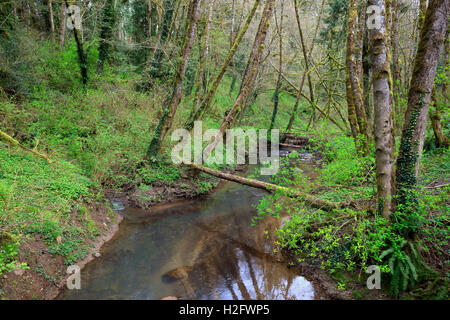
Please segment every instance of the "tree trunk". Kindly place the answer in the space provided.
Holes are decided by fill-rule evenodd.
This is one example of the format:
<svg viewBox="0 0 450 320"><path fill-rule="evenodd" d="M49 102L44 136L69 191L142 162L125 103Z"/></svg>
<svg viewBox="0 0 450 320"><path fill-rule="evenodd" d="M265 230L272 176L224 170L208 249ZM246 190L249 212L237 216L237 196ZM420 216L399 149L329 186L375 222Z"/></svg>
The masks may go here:
<svg viewBox="0 0 450 320"><path fill-rule="evenodd" d="M405 112L401 107L400 103L400 99L402 96L402 82L400 65L399 58L400 51L399 40L399 25L400 5L399 0L394 0L393 3L392 26L391 46L392 48L392 62L393 70L392 68L393 88L393 104L395 108L395 119L394 124L395 132L398 133L401 131L401 118Z"/></svg>
<svg viewBox="0 0 450 320"><path fill-rule="evenodd" d="M441 117L438 103L436 95L437 95L435 86L432 91L432 98L431 96L432 106L433 106L430 113L430 118L434 135L435 137L436 146L439 148L446 148L450 146L450 142L448 138L444 135L441 122Z"/></svg>
<svg viewBox="0 0 450 320"><path fill-rule="evenodd" d="M54 51L55 48L55 29L53 13L52 0L47 0L47 2L49 13L49 18L51 33L52 47Z"/></svg>
<svg viewBox="0 0 450 320"><path fill-rule="evenodd" d="M392 116L392 91L390 78L391 74L390 68L389 53L387 44L389 40L386 34L387 30L385 21L385 16L383 16L381 28L369 30L370 39L372 50L371 60L372 64L374 107L374 131L376 155L376 176L378 196L378 210L384 218L389 218L392 208L392 200L394 183L393 179L394 175L393 169L395 148L394 143ZM369 5L375 5L382 9L382 14L385 11L384 0L369 0Z"/></svg>
<svg viewBox="0 0 450 320"><path fill-rule="evenodd" d="M349 6L347 32L347 51L346 56L347 78L346 82L347 90L348 115L353 137L359 152L365 156L368 152L368 132L367 119L362 98L361 85L359 80L357 63L356 62L356 28L358 24L358 17L357 0L351 0Z"/></svg>
<svg viewBox="0 0 450 320"><path fill-rule="evenodd" d="M240 31L222 66L220 72L215 79L211 87L199 107L196 113L191 115L186 123L185 127L190 130L193 126L195 121L199 119L202 114L209 108L213 98L222 79L237 49L253 18L255 14L257 8L261 0L255 0L254 4L247 17L246 21L244 25Z"/></svg>
<svg viewBox="0 0 450 320"><path fill-rule="evenodd" d="M161 8L158 7L156 10L157 10L158 19L157 24L158 28L152 50L151 51L149 57L149 61L152 62L159 47L161 41L162 27L162 15ZM152 0L148 0L148 4L150 8L149 11L152 11ZM151 28L151 20L149 20L149 28ZM149 34L149 39L151 39L151 34Z"/></svg>
<svg viewBox="0 0 450 320"><path fill-rule="evenodd" d="M297 111L301 96L302 96L302 92L306 76L310 77L309 72L309 60L313 52L315 41L320 24L323 12L325 0L322 0L321 6L313 38L307 59L305 59L305 66L306 64L305 70L301 79L301 81L292 113L291 114L286 131L286 132L290 132L291 130L297 114ZM302 50L305 58L304 46L305 44L303 40L303 34L299 17L297 4L297 0L293 0L294 2L294 6L296 17L297 24L300 35L302 46ZM313 94L311 84L311 80L309 77L310 93L310 97L313 98ZM313 99L311 100L313 103Z"/></svg>
<svg viewBox="0 0 450 320"><path fill-rule="evenodd" d="M284 0L281 0L280 21L278 28L279 38L279 68L278 77L274 94L274 105L272 117L270 126L269 130L272 130L274 126L278 110L279 98L279 92L281 85L282 76L283 58L283 35L282 37L283 29L284 4Z"/></svg>
<svg viewBox="0 0 450 320"><path fill-rule="evenodd" d="M185 31L185 39L179 60L179 62L173 83L173 91L158 125L155 131L154 135L147 152L147 157L156 156L160 148L161 143L171 126L179 104L181 100L183 82L195 38L198 19L200 14L200 9L202 0L191 0L190 8L188 17L189 25Z"/></svg>
<svg viewBox="0 0 450 320"><path fill-rule="evenodd" d="M200 65L199 73L196 90L195 95L193 108L192 112L194 115L197 111L200 104L200 98L201 90L203 86L205 69L206 67L206 62L208 54L209 39L210 33L210 28L212 19L214 3L214 0L210 0L209 12L208 17L207 23L205 27L204 41L203 46L203 52Z"/></svg>
<svg viewBox="0 0 450 320"><path fill-rule="evenodd" d="M275 0L266 0L265 6L261 18L249 59L248 66L240 93L231 109L223 121L217 134L212 139L209 145L205 149L203 154L204 159L208 159L210 155L222 137L222 135L229 127L236 116L240 112L243 105L247 99L250 93L250 88L251 88L261 63L262 53L263 55L264 45L272 13Z"/></svg>
<svg viewBox="0 0 450 320"><path fill-rule="evenodd" d="M61 5L61 17L59 35L59 47L62 49L64 46L65 41L66 25L67 21L66 10L67 6L65 1L63 1Z"/></svg>
<svg viewBox="0 0 450 320"><path fill-rule="evenodd" d="M408 96L408 105L405 116L405 121L397 163L396 182L397 192L399 196L397 200L399 204L405 204L409 202L408 191L414 188L418 178L424 141L427 118L432 90L440 54L442 49L448 24L449 6L449 0L430 0L422 29Z"/></svg>
<svg viewBox="0 0 450 320"><path fill-rule="evenodd" d="M433 130L435 136L436 146L440 148L445 148L450 146L450 142L448 137L444 134L441 121L442 119L440 114L441 110L437 97L436 84L433 89L431 98L433 106L430 116L430 118ZM444 108L449 106L448 101L448 85L450 74L450 69L449 71L450 63L450 23L447 27L444 46L444 53L443 62L444 60L443 71L447 73L443 78L441 91L443 100L443 104Z"/></svg>
<svg viewBox="0 0 450 320"><path fill-rule="evenodd" d="M232 0L232 13L231 30L229 39L230 41L230 49L232 48L234 41L235 23L236 7L235 0Z"/></svg>

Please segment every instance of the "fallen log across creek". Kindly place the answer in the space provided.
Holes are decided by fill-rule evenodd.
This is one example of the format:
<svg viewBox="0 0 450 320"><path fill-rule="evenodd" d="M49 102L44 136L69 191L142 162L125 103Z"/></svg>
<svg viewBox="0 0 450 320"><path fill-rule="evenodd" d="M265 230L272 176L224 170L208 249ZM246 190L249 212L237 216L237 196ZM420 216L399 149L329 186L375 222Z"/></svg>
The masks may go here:
<svg viewBox="0 0 450 320"><path fill-rule="evenodd" d="M304 192L281 186L235 175L218 171L195 163L187 164L190 167L222 179L265 190L271 193L278 191L280 191L287 196L293 198L298 198L304 200L307 205L317 209L321 209L327 211L331 211L337 209L347 208L352 206L352 202L350 201L335 202L324 200Z"/></svg>

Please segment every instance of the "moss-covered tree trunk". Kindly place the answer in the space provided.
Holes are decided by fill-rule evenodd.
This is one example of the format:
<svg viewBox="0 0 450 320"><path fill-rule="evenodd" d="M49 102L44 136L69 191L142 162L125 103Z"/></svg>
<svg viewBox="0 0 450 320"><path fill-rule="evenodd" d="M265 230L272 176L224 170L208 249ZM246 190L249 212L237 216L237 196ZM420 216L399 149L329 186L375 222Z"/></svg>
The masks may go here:
<svg viewBox="0 0 450 320"><path fill-rule="evenodd" d="M450 142L449 138L445 135L443 131L442 124L441 109L449 106L448 95L448 84L450 77L450 38L450 23L447 27L444 49L444 60L443 70L446 74L443 78L441 86L443 87L441 91L443 100L442 102L442 107L438 99L438 92L436 88L436 83L432 93L432 107L430 115L430 119L435 137L436 147L450 147Z"/></svg>
<svg viewBox="0 0 450 320"><path fill-rule="evenodd" d="M347 42L346 63L347 75L346 79L348 114L352 134L359 152L364 155L368 153L368 125L363 100L359 74L356 59L356 44L358 20L358 4L356 0L351 0L349 4L347 31Z"/></svg>
<svg viewBox="0 0 450 320"><path fill-rule="evenodd" d="M192 111L193 115L197 111L200 104L201 92L203 85L206 65L208 53L210 30L212 19L214 3L214 0L210 0L209 7L209 12L204 34L203 51L201 58L199 72L195 94L193 107Z"/></svg>
<svg viewBox="0 0 450 320"><path fill-rule="evenodd" d="M382 11L381 29L369 29L369 37L372 50L371 55L374 104L374 131L376 155L376 176L378 200L378 209L384 218L389 218L392 208L394 181L394 173L393 169L394 161L394 153L395 149L394 144L392 113L392 101L391 75L389 53L387 44L389 40L386 34L387 30L386 25L384 0L369 0L367 4L378 6Z"/></svg>
<svg viewBox="0 0 450 320"><path fill-rule="evenodd" d="M432 92L431 103L432 107L430 113L430 118L435 139L436 146L439 148L445 147L445 148L450 146L450 141L443 132L442 125L442 120L440 111L440 107L438 102L436 88L434 87Z"/></svg>
<svg viewBox="0 0 450 320"><path fill-rule="evenodd" d="M47 2L49 18L50 27L52 44L52 48L55 49L55 29L54 20L53 9L52 0L47 0Z"/></svg>
<svg viewBox="0 0 450 320"><path fill-rule="evenodd" d="M415 60L408 98L408 104L397 163L396 182L398 197L398 203L403 205L409 202L409 191L416 185L419 173L421 158L424 142L425 132L431 96L441 50L442 50L448 24L449 6L449 0L430 0L421 32L418 49Z"/></svg>
<svg viewBox="0 0 450 320"><path fill-rule="evenodd" d="M187 22L189 22L189 26L185 30L185 38L179 59L179 61L173 82L173 86L172 93L157 127L155 130L154 135L147 152L147 157L155 156L158 154L162 141L167 133L170 129L179 104L181 100L182 94L183 81L190 58L194 41L195 39L197 24L199 17L202 0L191 0Z"/></svg>
<svg viewBox="0 0 450 320"><path fill-rule="evenodd" d="M237 49L252 20L255 14L257 8L261 0L255 0L255 1L248 15L244 25L236 38L232 47L228 53L227 57L222 65L219 73L216 77L213 83L207 93L202 102L198 108L196 113L190 115L189 119L186 123L185 127L190 130L193 126L195 121L199 119L204 112L209 108L213 98L222 79Z"/></svg>
<svg viewBox="0 0 450 320"><path fill-rule="evenodd" d="M243 105L249 96L251 88L261 63L262 56L264 49L264 45L272 13L275 0L266 0L265 6L262 14L250 55L247 71L244 76L243 84L239 94L234 104L223 121L217 134L212 139L209 145L204 149L203 158L207 159L222 137L222 135L229 127L234 120L237 114L239 114Z"/></svg>

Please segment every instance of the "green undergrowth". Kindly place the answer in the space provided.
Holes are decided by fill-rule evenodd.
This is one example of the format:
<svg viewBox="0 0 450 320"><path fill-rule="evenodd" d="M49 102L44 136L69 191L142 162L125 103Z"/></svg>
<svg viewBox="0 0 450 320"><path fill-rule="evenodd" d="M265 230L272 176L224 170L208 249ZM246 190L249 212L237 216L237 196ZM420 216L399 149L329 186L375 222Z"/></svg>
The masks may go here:
<svg viewBox="0 0 450 320"><path fill-rule="evenodd" d="M45 161L16 150L9 150L4 145L0 145L0 161L2 165L0 169L0 273L12 271L12 264L17 257L21 241L32 239L32 235L36 233L43 235L44 240L49 247L49 252L61 254L69 264L86 255L87 249L83 246L85 237L91 237L99 234L95 224L88 214L82 216L79 223L73 219L73 213L78 211L81 200L90 201L101 200L90 190L95 190L96 185L92 180L81 174L81 170L76 166L62 159L57 159L57 163L49 164Z"/></svg>
<svg viewBox="0 0 450 320"><path fill-rule="evenodd" d="M317 173L305 174L297 161L291 162L298 156L294 153L290 155L290 164L285 159L285 164L271 180L275 183L313 194L323 199L334 201L354 200L358 203L359 208L328 211L313 209L305 205L303 201L286 197L280 192L263 197L258 206L258 214L254 218L254 223L268 215L283 218L282 227L276 231L277 239L276 244L290 253L299 262L307 262L327 271L339 281L340 289L346 288L345 283L351 280L340 277L344 272L355 276L350 277L365 287L367 268L372 265L378 266L382 274L382 287L396 297L400 296L407 299L448 299L449 261L448 248L449 234L448 187L436 189L426 189L425 185L438 178L445 179L448 175L448 150L424 154L423 162L427 169L423 173L423 183L414 192L418 201L410 211L400 207L389 221L373 213L376 196L373 167L374 160L372 156L357 158L353 141L349 138L332 136L326 140L316 139L312 148L322 152L323 160L321 168L316 168ZM414 238L409 237L413 232Z"/></svg>

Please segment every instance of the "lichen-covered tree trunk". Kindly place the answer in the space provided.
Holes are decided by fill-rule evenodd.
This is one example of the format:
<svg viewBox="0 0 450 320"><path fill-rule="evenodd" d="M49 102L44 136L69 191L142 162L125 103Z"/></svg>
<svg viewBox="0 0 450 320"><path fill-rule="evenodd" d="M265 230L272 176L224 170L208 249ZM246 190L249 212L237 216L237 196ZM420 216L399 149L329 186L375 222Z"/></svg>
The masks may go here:
<svg viewBox="0 0 450 320"><path fill-rule="evenodd" d="M99 56L97 64L97 73L100 74L103 72L104 62L108 58L110 47L110 41L112 40L113 32L114 27L116 19L116 15L115 11L114 0L108 0L105 4L102 13L102 19L103 19L101 27L100 35Z"/></svg>
<svg viewBox="0 0 450 320"><path fill-rule="evenodd" d="M431 95L437 69L438 62L441 50L442 50L448 24L449 8L449 0L430 0L421 32L419 45L415 60L408 98L408 105L405 116L405 120L397 163L396 184L399 204L406 204L409 200L408 192L416 185L419 172L422 152L424 143L425 131Z"/></svg>
<svg viewBox="0 0 450 320"><path fill-rule="evenodd" d="M261 16L260 22L258 28L249 58L248 68L244 76L244 80L239 94L234 104L223 121L217 133L205 149L203 153L204 159L207 159L218 143L226 129L228 129L235 117L241 110L243 104L249 96L251 87L260 66L266 37L272 13L275 0L266 0L265 6Z"/></svg>
<svg viewBox="0 0 450 320"><path fill-rule="evenodd" d="M359 80L358 69L356 61L356 41L357 37L356 33L358 22L358 5L356 0L351 0L349 4L347 32L347 48L346 59L347 75L346 84L347 90L348 116L353 137L357 146L359 152L365 155L368 153L368 129L366 113L365 113L360 81Z"/></svg>
<svg viewBox="0 0 450 320"><path fill-rule="evenodd" d="M392 208L394 181L394 173L393 169L394 161L394 153L395 149L394 144L392 113L392 91L390 77L391 77L389 53L387 44L389 40L386 34L388 29L386 27L384 0L369 0L367 4L378 6L382 11L381 28L369 30L369 37L372 50L371 54L373 91L374 101L374 131L376 155L376 176L378 200L378 209L384 218L389 218Z"/></svg>
<svg viewBox="0 0 450 320"><path fill-rule="evenodd" d="M255 1L248 15L244 25L235 40L233 45L228 54L227 57L221 67L221 70L215 79L199 107L196 113L192 114L191 115L186 123L185 127L188 129L192 129L195 121L199 119L202 114L209 108L213 98L222 79L239 45L251 22L255 14L257 8L261 0L255 0Z"/></svg>
<svg viewBox="0 0 450 320"><path fill-rule="evenodd" d="M179 61L173 82L173 86L172 93L165 109L156 129L155 128L154 136L149 146L147 153L147 157L156 156L160 148L162 140L170 129L179 104L181 100L183 82L187 67L189 62L196 33L197 24L199 17L202 0L192 0L190 4L190 8L187 22L189 22L189 26L185 30L185 39L180 56Z"/></svg>

